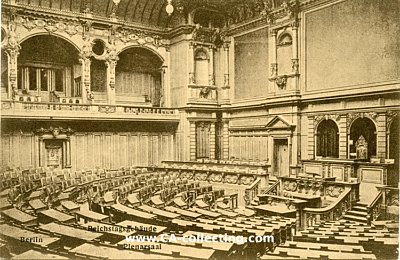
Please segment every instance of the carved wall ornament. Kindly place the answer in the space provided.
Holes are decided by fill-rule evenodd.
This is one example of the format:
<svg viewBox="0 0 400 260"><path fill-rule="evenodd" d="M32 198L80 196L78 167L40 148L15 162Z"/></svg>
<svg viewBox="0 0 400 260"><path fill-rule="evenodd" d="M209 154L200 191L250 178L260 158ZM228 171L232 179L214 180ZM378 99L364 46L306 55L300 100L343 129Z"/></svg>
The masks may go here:
<svg viewBox="0 0 400 260"><path fill-rule="evenodd" d="M214 84L215 86L215 77L212 73L210 76L209 74L209 85L213 86Z"/></svg>
<svg viewBox="0 0 400 260"><path fill-rule="evenodd" d="M199 93L199 97L203 99L207 99L210 93L211 93L211 89L207 86L206 86L202 88Z"/></svg>
<svg viewBox="0 0 400 260"><path fill-rule="evenodd" d="M292 59L292 73L297 74L299 74L299 59Z"/></svg>
<svg viewBox="0 0 400 260"><path fill-rule="evenodd" d="M224 74L224 86L229 86L229 74Z"/></svg>
<svg viewBox="0 0 400 260"><path fill-rule="evenodd" d="M30 31L36 27L38 26L28 17L25 17L22 23L23 26Z"/></svg>
<svg viewBox="0 0 400 260"><path fill-rule="evenodd" d="M213 33L211 37L211 41L216 47L220 48L224 43L224 41L225 35L221 34L221 32L219 28L216 28Z"/></svg>
<svg viewBox="0 0 400 260"><path fill-rule="evenodd" d="M271 77L276 77L278 73L278 64L276 63L271 63Z"/></svg>
<svg viewBox="0 0 400 260"><path fill-rule="evenodd" d="M162 46L166 46L167 44L166 40L164 40L161 36L154 34L150 34L146 32L138 30L123 29L119 28L118 28L115 33L115 37L124 43L132 42L136 42L137 44L142 45L150 44L156 47Z"/></svg>
<svg viewBox="0 0 400 260"><path fill-rule="evenodd" d="M61 134L66 134L64 135L71 136L69 135L73 134L73 130L71 128L55 127L51 126L48 128L44 128L42 127L36 130L37 133L41 136L46 135L44 134L49 134L56 138Z"/></svg>
<svg viewBox="0 0 400 260"><path fill-rule="evenodd" d="M297 18L297 15L299 11L299 4L298 0L284 0L281 6L283 8L285 13L291 18Z"/></svg>
<svg viewBox="0 0 400 260"><path fill-rule="evenodd" d="M319 125L321 121L326 120L332 120L337 122L340 121L341 115L337 114L321 114L323 115L318 115L314 116L314 125L315 127Z"/></svg>
<svg viewBox="0 0 400 260"><path fill-rule="evenodd" d="M279 89L283 90L286 89L287 80L287 76L285 75L281 76L278 76L275 81Z"/></svg>
<svg viewBox="0 0 400 260"><path fill-rule="evenodd" d="M293 40L291 35L289 33L285 32L283 32L280 36L278 42L278 46L285 46L292 45Z"/></svg>
<svg viewBox="0 0 400 260"><path fill-rule="evenodd" d="M107 113L105 114L111 113L115 113L116 111L116 107L112 106L99 106L98 109L99 112L102 113Z"/></svg>
<svg viewBox="0 0 400 260"><path fill-rule="evenodd" d="M398 113L398 111L387 111L386 114L386 128L389 132L392 122L393 122L396 117L397 119Z"/></svg>
<svg viewBox="0 0 400 260"><path fill-rule="evenodd" d="M46 24L45 24L44 28L50 33L56 32L58 29L56 25L56 22L52 19L48 19L50 20L46 20Z"/></svg>
<svg viewBox="0 0 400 260"><path fill-rule="evenodd" d="M355 120L359 118L363 118L366 117L370 119L376 123L376 119L378 115L376 112L355 112L351 113L348 113L347 116L347 130L349 133L349 129L352 124Z"/></svg>

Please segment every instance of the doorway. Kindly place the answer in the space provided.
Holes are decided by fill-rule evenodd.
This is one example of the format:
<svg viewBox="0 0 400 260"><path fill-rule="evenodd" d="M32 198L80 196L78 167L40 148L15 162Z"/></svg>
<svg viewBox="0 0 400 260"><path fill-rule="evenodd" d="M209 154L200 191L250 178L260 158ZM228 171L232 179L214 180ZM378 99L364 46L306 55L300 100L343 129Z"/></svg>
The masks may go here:
<svg viewBox="0 0 400 260"><path fill-rule="evenodd" d="M276 176L289 176L289 157L288 144L288 140L286 139L275 139L274 141L273 162L273 174Z"/></svg>

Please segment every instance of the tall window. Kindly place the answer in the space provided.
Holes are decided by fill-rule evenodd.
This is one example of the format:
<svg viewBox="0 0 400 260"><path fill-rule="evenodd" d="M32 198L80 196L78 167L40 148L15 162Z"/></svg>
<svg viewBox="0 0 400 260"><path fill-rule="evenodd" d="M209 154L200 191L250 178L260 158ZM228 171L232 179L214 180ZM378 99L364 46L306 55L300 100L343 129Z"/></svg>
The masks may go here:
<svg viewBox="0 0 400 260"><path fill-rule="evenodd" d="M31 91L38 91L36 90L45 91L49 91L54 90L59 92L63 92L64 90L63 73L63 69L48 68L32 66L22 66L18 68L18 89L25 89Z"/></svg>
<svg viewBox="0 0 400 260"><path fill-rule="evenodd" d="M196 51L195 60L195 76L196 84L199 85L209 85L208 78L208 66L209 64L208 55L205 50L201 49L200 49Z"/></svg>
<svg viewBox="0 0 400 260"><path fill-rule="evenodd" d="M338 158L339 150L338 132L338 128L336 124L333 120L324 120L318 125L317 132L317 156L328 157Z"/></svg>

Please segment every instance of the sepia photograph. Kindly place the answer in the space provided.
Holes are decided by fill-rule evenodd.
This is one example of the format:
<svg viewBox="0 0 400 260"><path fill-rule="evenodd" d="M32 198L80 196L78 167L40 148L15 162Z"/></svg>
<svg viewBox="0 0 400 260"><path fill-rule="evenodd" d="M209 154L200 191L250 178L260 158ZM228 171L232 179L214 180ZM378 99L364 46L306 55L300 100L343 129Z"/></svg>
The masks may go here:
<svg viewBox="0 0 400 260"><path fill-rule="evenodd" d="M400 49L400 0L1 0L0 158L0 259L73 259L84 260L131 259L248 260L289 259L399 259Z"/></svg>

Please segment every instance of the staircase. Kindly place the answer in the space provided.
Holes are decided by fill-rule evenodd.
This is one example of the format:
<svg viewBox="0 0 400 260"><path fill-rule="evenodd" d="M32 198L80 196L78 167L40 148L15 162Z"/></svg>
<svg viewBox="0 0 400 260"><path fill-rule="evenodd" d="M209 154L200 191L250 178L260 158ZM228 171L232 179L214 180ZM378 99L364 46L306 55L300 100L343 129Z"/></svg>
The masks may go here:
<svg viewBox="0 0 400 260"><path fill-rule="evenodd" d="M367 204L360 203L356 203L352 208L353 209L347 212L343 215L343 219L348 220L349 220L365 224L369 223L368 222L368 213Z"/></svg>

